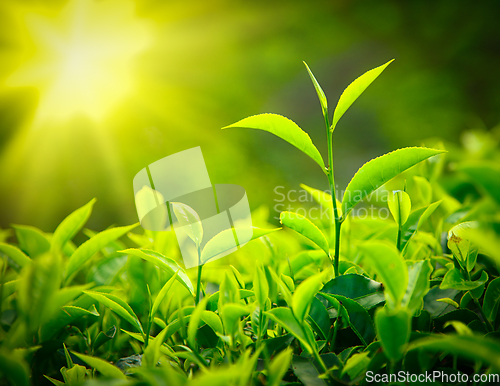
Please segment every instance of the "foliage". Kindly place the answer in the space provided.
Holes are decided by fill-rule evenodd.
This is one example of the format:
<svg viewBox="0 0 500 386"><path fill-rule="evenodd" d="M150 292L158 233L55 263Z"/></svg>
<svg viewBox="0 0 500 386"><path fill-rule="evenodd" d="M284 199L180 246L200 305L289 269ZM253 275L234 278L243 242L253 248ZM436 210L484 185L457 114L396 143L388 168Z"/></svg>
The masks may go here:
<svg viewBox="0 0 500 386"><path fill-rule="evenodd" d="M279 115L265 114L243 119L227 128L244 127L267 131L284 139L312 158L324 172L330 187L329 194L310 187L304 187L330 214L327 219L310 219L298 213L282 212L280 218L285 230L271 230L264 210L254 211L253 219L264 226L255 230L252 242L226 259L210 262L199 249L200 268L184 270L173 232L138 231L137 225L110 228L98 233L83 228L92 211L94 199L68 216L51 235L31 226L13 226L16 240L9 242L8 232L0 244L1 267L0 372L9 384L102 385L202 385L314 385L367 384L367 370L382 376L400 371L418 374L439 369L451 374L493 373L500 370L499 329L500 276L498 190L500 173L490 150L472 160L438 148L412 147L399 149L367 162L353 177L341 199L336 199L332 145L334 129L348 108L390 63L386 64L359 77L344 91L330 121L327 98L311 71L306 67L318 94L326 128L328 152L327 165L307 134L293 122ZM375 192L386 198L381 201L394 218L357 216L354 209ZM469 186L472 193L462 202L453 196L453 180ZM196 214L179 202L173 212L187 223ZM203 229L193 227L187 235L199 245L203 236ZM89 239L78 246L71 240L82 230ZM209 248L222 248L223 243L215 243ZM456 164L450 172L449 159Z"/></svg>

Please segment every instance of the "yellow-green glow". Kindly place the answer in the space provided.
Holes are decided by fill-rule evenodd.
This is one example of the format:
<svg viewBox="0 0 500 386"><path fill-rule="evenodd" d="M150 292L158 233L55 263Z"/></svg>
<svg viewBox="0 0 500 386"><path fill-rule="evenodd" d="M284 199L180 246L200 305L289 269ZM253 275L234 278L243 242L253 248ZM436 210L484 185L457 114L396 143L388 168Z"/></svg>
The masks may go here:
<svg viewBox="0 0 500 386"><path fill-rule="evenodd" d="M108 0L104 1L86 0L71 0L54 18L37 14L25 14L25 21L32 47L32 54L27 60L8 80L8 86L33 86L39 90L40 98L35 118L39 122L49 120L66 120L77 114L84 114L97 121L104 117L122 98L132 91L133 85L132 69L134 57L145 49L150 40L147 25L135 15L133 2L128 0Z"/></svg>

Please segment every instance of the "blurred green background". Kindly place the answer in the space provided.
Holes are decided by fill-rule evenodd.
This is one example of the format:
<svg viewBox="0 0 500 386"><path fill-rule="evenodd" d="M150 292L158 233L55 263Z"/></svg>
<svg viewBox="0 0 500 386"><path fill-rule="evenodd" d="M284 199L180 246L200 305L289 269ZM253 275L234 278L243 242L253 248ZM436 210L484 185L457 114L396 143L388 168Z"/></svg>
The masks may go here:
<svg viewBox="0 0 500 386"><path fill-rule="evenodd" d="M497 75L500 58L499 2L411 1L253 1L71 0L67 1L1 0L0 15L0 228L14 223L33 225L50 232L68 214L94 197L98 199L88 227L100 230L112 224L122 225L137 222L131 181L137 172L159 158L200 145L213 183L236 183L246 188L252 209L274 205L276 185L298 190L300 182L322 189L328 188L323 174L309 158L281 140L263 132L219 129L250 115L272 111L288 117L308 132L322 154L326 155L326 141L319 103L302 61L307 61L334 107L343 89L360 74L393 58L397 59L353 106L338 125L334 137L336 180L342 190L358 167L371 158L399 147L419 145L429 137L438 137L457 144L463 131L470 129L491 130L500 122L500 79Z"/></svg>

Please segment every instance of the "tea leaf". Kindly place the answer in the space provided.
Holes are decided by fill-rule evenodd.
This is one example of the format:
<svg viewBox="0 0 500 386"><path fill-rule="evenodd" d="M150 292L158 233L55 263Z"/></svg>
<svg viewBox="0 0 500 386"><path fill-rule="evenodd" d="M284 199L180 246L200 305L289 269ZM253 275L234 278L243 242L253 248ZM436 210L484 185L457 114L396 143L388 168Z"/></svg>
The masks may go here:
<svg viewBox="0 0 500 386"><path fill-rule="evenodd" d="M254 284L253 288L255 293L256 298L261 309L264 308L268 298L269 292L269 285L265 274L261 265L256 265L256 268L254 278Z"/></svg>
<svg viewBox="0 0 500 386"><path fill-rule="evenodd" d="M196 336L200 322L202 314L206 307L208 299L207 296L200 301L191 315L189 322L188 329L188 333L187 340L191 349L196 350L198 347Z"/></svg>
<svg viewBox="0 0 500 386"><path fill-rule="evenodd" d="M500 278L495 278L497 279L492 280L488 286L485 295L484 299L483 308L487 318L490 322L494 323L497 316L498 310L500 303Z"/></svg>
<svg viewBox="0 0 500 386"><path fill-rule="evenodd" d="M84 291L84 293L90 296L104 305L120 316L128 322L135 327L142 333L144 332L141 324L139 320L134 312L127 303L117 297L110 294L96 292L94 291Z"/></svg>
<svg viewBox="0 0 500 386"><path fill-rule="evenodd" d="M289 212L285 211L280 213L280 222L284 225L293 230L299 233L316 244L319 247L329 256L329 244L327 240L321 230L308 219L301 215L293 212Z"/></svg>
<svg viewBox="0 0 500 386"><path fill-rule="evenodd" d="M204 265L207 262L212 258L222 253L235 249L235 240L234 236L233 229L227 229L219 233L206 243L202 251L201 256L201 260ZM282 228L268 229L264 229L253 227L251 229L253 233L250 241L281 229Z"/></svg>
<svg viewBox="0 0 500 386"><path fill-rule="evenodd" d="M226 334L229 335L233 334L238 330L237 324L240 318L249 314L249 309L242 305L234 303L227 303L222 306L220 310L223 323Z"/></svg>
<svg viewBox="0 0 500 386"><path fill-rule="evenodd" d="M445 152L440 150L425 148L411 147L396 150L374 159L368 162L361 167L351 180L347 187L342 200L342 205L343 221L347 217L350 212L359 202L381 186L399 174L422 161L433 156Z"/></svg>
<svg viewBox="0 0 500 386"><path fill-rule="evenodd" d="M407 220L410 213L411 205L411 201L409 196L405 191L398 190L388 194L388 206L397 224L400 226L406 223Z"/></svg>
<svg viewBox="0 0 500 386"><path fill-rule="evenodd" d="M453 289L465 291L472 290L486 283L488 279L488 275L484 270L481 275L481 276L478 280L474 281L470 281L465 279L462 274L457 268L453 268L447 272L440 286L440 289Z"/></svg>
<svg viewBox="0 0 500 386"><path fill-rule="evenodd" d="M194 209L187 205L179 202L172 202L171 204L176 218L179 223L179 226L182 227L191 240L195 243L198 248L201 243L203 238L203 230L200 218L198 214Z"/></svg>
<svg viewBox="0 0 500 386"><path fill-rule="evenodd" d="M327 118L328 116L328 112L327 99L321 87L305 61L303 61L304 65L305 65L309 75L317 93L320 103L324 117Z"/></svg>
<svg viewBox="0 0 500 386"><path fill-rule="evenodd" d="M408 273L407 268L398 250L393 246L381 241L369 241L359 246L365 257L369 257L370 266L372 266L385 287L385 293L388 304L390 308L397 308L400 304L404 297L408 286Z"/></svg>
<svg viewBox="0 0 500 386"><path fill-rule="evenodd" d="M50 243L47 237L44 232L37 228L32 226L18 225L13 225L19 244L20 248L30 257L33 258L46 252L50 250Z"/></svg>
<svg viewBox="0 0 500 386"><path fill-rule="evenodd" d="M500 371L500 349L497 340L488 339L478 335L471 336L465 335L432 335L431 337L420 339L412 342L408 350L418 350L434 352L445 352L467 358L473 361L480 361L491 366L495 372Z"/></svg>
<svg viewBox="0 0 500 386"><path fill-rule="evenodd" d="M375 314L375 323L378 335L381 341L385 353L389 359L396 361L400 359L406 351L406 347L410 339L411 327L411 318L412 316L409 310L405 308L401 308L394 312L389 311L387 307L384 307L377 310Z"/></svg>
<svg viewBox="0 0 500 386"><path fill-rule="evenodd" d="M430 260L422 260L417 262L407 262L409 280L405 295L402 302L402 305L409 308L412 313L416 311L422 304L424 296L426 295L430 288L430 277L433 268L429 261Z"/></svg>
<svg viewBox="0 0 500 386"><path fill-rule="evenodd" d="M293 351L291 348L287 348L275 356L271 362L269 366L268 371L267 385L272 386L278 386L289 367L291 362Z"/></svg>
<svg viewBox="0 0 500 386"><path fill-rule="evenodd" d="M90 216L94 204L96 200L95 198L88 203L75 211L65 218L57 227L52 237L51 244L51 252L57 252L62 249L67 242L73 238L76 234L85 224Z"/></svg>
<svg viewBox="0 0 500 386"><path fill-rule="evenodd" d="M303 131L297 124L285 117L275 114L261 114L248 117L235 123L225 127L223 129L239 127L240 128L246 128L257 129L269 132L281 138L297 148L306 154L311 158L325 171L325 165L321 155L316 147L315 147L308 134Z"/></svg>
<svg viewBox="0 0 500 386"><path fill-rule="evenodd" d="M177 279L194 297L195 290L192 284L184 269L180 267L178 263L174 260L165 256L158 252L152 250L144 249L138 249L132 248L118 252L124 254L128 254L139 257L150 262L166 271L167 272L173 275L176 273L178 274Z"/></svg>
<svg viewBox="0 0 500 386"><path fill-rule="evenodd" d="M74 352L72 354L76 356L89 365L99 371L102 375L107 377L126 380L127 379L120 369L113 365L99 358L86 355Z"/></svg>
<svg viewBox="0 0 500 386"><path fill-rule="evenodd" d="M5 243L1 243L0 241L0 252L4 253L5 254L17 264L21 268L22 268L28 264L31 263L31 259L22 251L18 248L12 245Z"/></svg>
<svg viewBox="0 0 500 386"><path fill-rule="evenodd" d="M265 312L274 322L275 322L292 334L296 338L299 340L309 353L312 353L312 348L304 331L301 325L297 320L293 314L291 309L283 307L277 307Z"/></svg>
<svg viewBox="0 0 500 386"><path fill-rule="evenodd" d="M79 246L76 250L70 257L68 261L64 277L66 283L70 282L72 278L88 259L89 259L96 253L110 243L118 239L125 234L139 225L138 223L133 225L113 228L101 232L91 238Z"/></svg>
<svg viewBox="0 0 500 386"><path fill-rule="evenodd" d="M365 90L385 69L394 59L385 64L368 71L359 77L355 80L345 89L340 98L338 102L334 112L332 126L332 130L334 130L339 120L353 103Z"/></svg>
<svg viewBox="0 0 500 386"><path fill-rule="evenodd" d="M357 274L346 274L334 278L324 285L324 286L320 292L335 295L340 295L354 300L365 308L368 309L384 301L384 295L382 287L382 284L365 276Z"/></svg>
<svg viewBox="0 0 500 386"><path fill-rule="evenodd" d="M157 312L158 308L172 286L174 282L177 278L178 274L178 270L164 285L155 299L151 310L151 314L150 319L153 319Z"/></svg>
<svg viewBox="0 0 500 386"><path fill-rule="evenodd" d="M312 300L317 293L322 287L323 285L322 281L324 274L320 273L309 277L305 280L297 287L295 292L292 297L292 306L293 312L298 321L302 322L308 315Z"/></svg>

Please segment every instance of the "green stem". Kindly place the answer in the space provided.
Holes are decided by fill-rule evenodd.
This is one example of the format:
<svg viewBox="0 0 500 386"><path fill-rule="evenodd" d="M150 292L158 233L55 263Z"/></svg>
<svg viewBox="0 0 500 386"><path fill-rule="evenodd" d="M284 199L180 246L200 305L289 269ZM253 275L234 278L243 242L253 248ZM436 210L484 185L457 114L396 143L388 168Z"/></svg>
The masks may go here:
<svg viewBox="0 0 500 386"><path fill-rule="evenodd" d="M402 233L402 227L400 224L398 228L397 241L397 248L400 252L401 251L401 247Z"/></svg>
<svg viewBox="0 0 500 386"><path fill-rule="evenodd" d="M196 294L195 305L198 305L200 296L201 283L202 267L203 267L200 263L198 266L198 274L197 281Z"/></svg>
<svg viewBox="0 0 500 386"><path fill-rule="evenodd" d="M328 161L327 174L329 182L331 195L332 199L334 220L335 230L335 244L334 265L333 263L335 277L339 277L340 242L340 232L342 220L339 215L339 211L337 205L335 186L334 178L333 155L332 139L333 133L333 127L331 131L328 119L328 112L324 116L327 133Z"/></svg>

